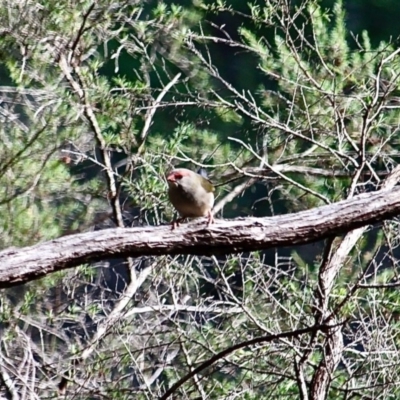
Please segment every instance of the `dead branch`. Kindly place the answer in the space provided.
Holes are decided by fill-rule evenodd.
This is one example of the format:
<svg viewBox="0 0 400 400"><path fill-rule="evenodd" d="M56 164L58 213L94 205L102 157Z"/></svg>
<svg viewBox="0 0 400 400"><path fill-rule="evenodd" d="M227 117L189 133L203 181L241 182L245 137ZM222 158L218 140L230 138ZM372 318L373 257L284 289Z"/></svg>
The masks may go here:
<svg viewBox="0 0 400 400"><path fill-rule="evenodd" d="M203 219L185 224L172 231L170 225L129 228L115 228L66 236L26 248L11 248L0 252L0 287L4 288L23 283L39 278L49 273L108 258L135 257L149 255L167 255L188 254L207 255L235 253L304 244L339 235L360 227L377 223L395 216L400 213L400 188L382 190L364 194L332 204L296 213L266 218L240 218L233 220L218 220L208 227Z"/></svg>

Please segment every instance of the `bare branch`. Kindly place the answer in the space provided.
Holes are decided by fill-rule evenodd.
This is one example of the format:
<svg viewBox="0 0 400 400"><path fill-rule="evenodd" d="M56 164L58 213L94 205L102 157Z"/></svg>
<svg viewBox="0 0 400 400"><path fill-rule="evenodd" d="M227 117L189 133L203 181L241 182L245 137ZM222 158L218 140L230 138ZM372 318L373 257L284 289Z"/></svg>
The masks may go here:
<svg viewBox="0 0 400 400"><path fill-rule="evenodd" d="M326 325L321 324L292 331L284 332L278 334L259 337L243 342L239 343L228 348L216 354L212 357L204 362L194 369L191 372L184 376L167 390L164 395L160 397L160 400L164 400L171 396L174 392L188 380L192 377L214 364L217 361L223 358L237 350L254 344L271 342L278 339L296 337L308 333L320 331L326 329Z"/></svg>
<svg viewBox="0 0 400 400"><path fill-rule="evenodd" d="M234 220L220 220L208 227L204 221L186 224L173 231L167 226L155 226L123 229L119 228L78 234L59 238L45 243L21 249L13 248L0 252L0 287L8 287L38 278L50 273L105 258L115 258L127 256L193 254L205 255L235 253L308 243L337 235L393 217L400 213L400 188L385 189L372 193L362 194L351 199L293 214L289 214L267 218L242 218Z"/></svg>

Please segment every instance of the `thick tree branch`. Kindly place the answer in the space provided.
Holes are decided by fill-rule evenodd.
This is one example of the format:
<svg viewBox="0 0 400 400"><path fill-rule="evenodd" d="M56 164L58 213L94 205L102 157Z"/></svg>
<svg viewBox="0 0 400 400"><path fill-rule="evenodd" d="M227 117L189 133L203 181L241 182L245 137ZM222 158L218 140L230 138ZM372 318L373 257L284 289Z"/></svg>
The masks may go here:
<svg viewBox="0 0 400 400"><path fill-rule="evenodd" d="M400 214L400 187L360 195L344 201L297 213L265 218L241 218L233 220L217 220L215 224L208 227L203 219L183 225L172 231L170 226L153 226L134 228L116 228L67 236L30 247L20 249L12 248L0 252L0 287L7 287L27 282L53 272L83 264L108 258L118 258L130 256L191 254L206 255L234 253L303 244L342 234L362 226L377 223Z"/></svg>
<svg viewBox="0 0 400 400"><path fill-rule="evenodd" d="M367 227L364 226L347 233L337 248L333 252L333 240L329 245L327 257L321 264L319 271L319 282L316 294L317 303L315 309L315 316L316 322L323 320L330 320L330 324L334 324L335 321L339 319L338 311L329 311L329 302L331 298L331 294L336 277L339 273L351 251L363 235ZM310 388L310 398L317 400L326 398L335 371L341 359L344 347L343 335L340 327L329 331L325 342L323 346L323 352L324 356L321 360L312 378ZM400 177L400 167L398 166L391 171L382 184L382 188L389 190L394 188ZM355 189L360 174L356 173L351 186ZM308 352L307 356L303 357L303 363L312 353ZM349 197L353 197L354 190L351 190ZM346 297L348 301L352 294L348 293ZM314 346L309 345L310 349Z"/></svg>

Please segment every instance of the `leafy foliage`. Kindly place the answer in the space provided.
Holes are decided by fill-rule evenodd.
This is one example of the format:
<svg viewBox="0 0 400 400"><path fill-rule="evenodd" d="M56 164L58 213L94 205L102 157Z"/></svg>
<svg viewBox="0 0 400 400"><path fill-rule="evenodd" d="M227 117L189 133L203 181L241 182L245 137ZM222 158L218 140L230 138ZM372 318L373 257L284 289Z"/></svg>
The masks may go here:
<svg viewBox="0 0 400 400"><path fill-rule="evenodd" d="M392 43L372 44L367 31L354 38L349 33L342 1L337 1L330 12L313 0L297 4L275 0L252 4L197 0L194 5L114 0L58 2L47 0L40 4L4 1L0 11L0 45L2 79L0 113L0 247L25 246L90 229L167 224L175 213L166 198L165 173L174 166L207 169L218 190L216 209L219 216L272 215L302 210L379 189L398 162L399 94L398 48ZM64 395L68 398L161 398L173 384L191 374L172 394L180 398L362 398L380 399L398 396L398 258L397 221L390 221L381 226L300 248L218 257L146 257L84 265L2 293L0 309L2 334L0 349L0 379L8 396L30 389L33 399ZM195 373L194 369L229 348L236 348ZM323 324L325 328L299 335L298 329Z"/></svg>

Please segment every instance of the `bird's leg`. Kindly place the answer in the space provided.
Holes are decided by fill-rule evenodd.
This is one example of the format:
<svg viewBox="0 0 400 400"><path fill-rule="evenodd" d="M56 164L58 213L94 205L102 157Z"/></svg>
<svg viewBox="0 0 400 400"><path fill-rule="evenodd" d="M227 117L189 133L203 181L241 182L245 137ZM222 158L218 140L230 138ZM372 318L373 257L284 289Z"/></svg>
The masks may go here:
<svg viewBox="0 0 400 400"><path fill-rule="evenodd" d="M172 222L171 230L173 230L177 227L178 227L180 223L184 221L187 218L185 217L180 217L182 218L178 218Z"/></svg>
<svg viewBox="0 0 400 400"><path fill-rule="evenodd" d="M186 220L186 217L181 217L172 221L171 226L171 230L174 230L177 226L178 228L179 224L185 220ZM207 226L211 225L214 221L214 218L212 213L210 209L207 214Z"/></svg>
<svg viewBox="0 0 400 400"><path fill-rule="evenodd" d="M214 221L214 218L212 213L210 209L208 212L207 221L207 225L211 225Z"/></svg>

